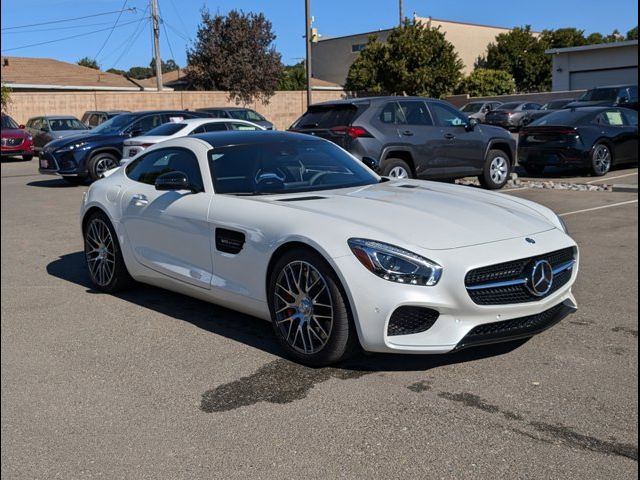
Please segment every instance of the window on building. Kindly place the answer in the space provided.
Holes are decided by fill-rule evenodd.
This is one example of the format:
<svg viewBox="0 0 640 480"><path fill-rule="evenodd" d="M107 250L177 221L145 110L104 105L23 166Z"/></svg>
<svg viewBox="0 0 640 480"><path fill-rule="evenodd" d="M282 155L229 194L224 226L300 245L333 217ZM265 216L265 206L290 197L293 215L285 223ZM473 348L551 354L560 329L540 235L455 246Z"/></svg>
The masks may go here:
<svg viewBox="0 0 640 480"><path fill-rule="evenodd" d="M353 44L351 47L352 53L356 53L361 51L366 47L366 43L362 43L364 44Z"/></svg>

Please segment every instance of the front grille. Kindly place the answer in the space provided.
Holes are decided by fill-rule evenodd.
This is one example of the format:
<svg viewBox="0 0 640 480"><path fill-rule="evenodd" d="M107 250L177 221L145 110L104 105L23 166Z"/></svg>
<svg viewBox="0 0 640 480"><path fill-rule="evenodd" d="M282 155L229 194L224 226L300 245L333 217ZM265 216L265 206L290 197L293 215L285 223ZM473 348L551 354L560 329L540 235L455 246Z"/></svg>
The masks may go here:
<svg viewBox="0 0 640 480"><path fill-rule="evenodd" d="M497 305L535 302L542 298L531 293L524 282L519 284L499 286L489 286L497 283L523 280L527 279L536 261L544 260L548 261L554 269L575 260L576 251L572 247L538 256L526 258L485 267L473 270L466 275L465 284L472 300L478 305ZM551 289L544 297L551 295L569 282L572 272L572 267L555 274ZM487 284L487 288L481 287Z"/></svg>
<svg viewBox="0 0 640 480"><path fill-rule="evenodd" d="M421 307L407 306L403 306L396 309L393 313L390 319L387 331L389 336L404 335L413 334L423 332L431 328L439 317L439 313L432 309Z"/></svg>
<svg viewBox="0 0 640 480"><path fill-rule="evenodd" d="M455 348L458 349L474 345L479 345L530 337L552 326L576 310L561 303L541 313L524 317L503 321L485 324L477 326L470 331L459 343Z"/></svg>
<svg viewBox="0 0 640 480"><path fill-rule="evenodd" d="M2 146L15 147L20 145L24 142L24 138L2 138L1 140L1 144Z"/></svg>

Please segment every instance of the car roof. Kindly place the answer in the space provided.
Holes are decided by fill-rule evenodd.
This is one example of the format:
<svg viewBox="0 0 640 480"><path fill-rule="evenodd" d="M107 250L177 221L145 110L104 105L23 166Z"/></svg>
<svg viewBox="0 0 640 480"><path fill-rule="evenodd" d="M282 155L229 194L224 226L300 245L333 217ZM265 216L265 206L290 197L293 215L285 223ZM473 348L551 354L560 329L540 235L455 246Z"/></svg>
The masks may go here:
<svg viewBox="0 0 640 480"><path fill-rule="evenodd" d="M443 102L442 100L428 97L412 96L372 96L370 97L361 97L345 99L334 100L312 104L311 107L316 106L343 105L347 105L361 103L376 103L386 101L395 101L418 100L437 102Z"/></svg>
<svg viewBox="0 0 640 480"><path fill-rule="evenodd" d="M240 119L218 118L203 117L201 118L192 118L181 120L177 122L168 122L171 123L177 123L191 125L197 124L214 123L240 123L248 125L255 126L262 128L261 126L249 121L244 120Z"/></svg>
<svg viewBox="0 0 640 480"><path fill-rule="evenodd" d="M228 107L225 106L221 107L205 107L197 109L197 111L218 110L254 110L248 107L240 107L234 106Z"/></svg>
<svg viewBox="0 0 640 480"><path fill-rule="evenodd" d="M264 131L232 131L207 133L194 135L188 138L195 138L200 139L208 143L214 148L216 148L233 145L246 145L260 143L277 143L291 141L313 141L322 142L327 140L308 135L290 132L280 131L262 130Z"/></svg>
<svg viewBox="0 0 640 480"><path fill-rule="evenodd" d="M635 84L619 84L617 85L605 85L594 87L588 90L604 89L615 88L625 88L636 87L639 85Z"/></svg>
<svg viewBox="0 0 640 480"><path fill-rule="evenodd" d="M77 120L78 119L74 116L68 115L43 115L45 116L37 117L32 117L35 118L43 118L51 120L52 119L73 119Z"/></svg>

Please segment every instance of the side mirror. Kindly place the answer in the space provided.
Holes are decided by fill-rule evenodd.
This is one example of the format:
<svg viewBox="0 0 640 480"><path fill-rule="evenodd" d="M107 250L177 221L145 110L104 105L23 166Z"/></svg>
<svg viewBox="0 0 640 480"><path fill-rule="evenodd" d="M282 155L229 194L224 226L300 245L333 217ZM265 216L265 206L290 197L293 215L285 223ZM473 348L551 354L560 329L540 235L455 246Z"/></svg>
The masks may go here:
<svg viewBox="0 0 640 480"><path fill-rule="evenodd" d="M621 105L629 103L629 98L625 96L626 97L619 97L617 103Z"/></svg>
<svg viewBox="0 0 640 480"><path fill-rule="evenodd" d="M156 190L163 191L188 190L194 191L193 190L185 173L178 171L172 171L160 175L156 178L155 185Z"/></svg>
<svg viewBox="0 0 640 480"><path fill-rule="evenodd" d="M130 129L129 136L132 137L140 136L143 132L141 128L135 128L131 130Z"/></svg>
<svg viewBox="0 0 640 480"><path fill-rule="evenodd" d="M20 124L18 128L20 129L24 129L27 127L23 124Z"/></svg>
<svg viewBox="0 0 640 480"><path fill-rule="evenodd" d="M474 118L470 118L467 123L466 125L466 129L467 131L471 131L475 130L475 129L479 123L478 119Z"/></svg>
<svg viewBox="0 0 640 480"><path fill-rule="evenodd" d="M380 171L380 166L379 161L372 157L363 157L362 160L363 163L374 172L379 173Z"/></svg>

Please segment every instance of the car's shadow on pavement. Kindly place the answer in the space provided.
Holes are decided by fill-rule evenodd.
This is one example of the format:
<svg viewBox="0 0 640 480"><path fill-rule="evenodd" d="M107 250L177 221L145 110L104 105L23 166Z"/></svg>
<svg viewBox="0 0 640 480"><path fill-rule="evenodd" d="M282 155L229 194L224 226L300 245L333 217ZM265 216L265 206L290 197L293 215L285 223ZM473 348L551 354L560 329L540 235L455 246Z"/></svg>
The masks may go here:
<svg viewBox="0 0 640 480"><path fill-rule="evenodd" d="M59 178L60 179L54 179L33 181L25 184L30 187L49 188L73 188L86 186L82 184L74 184L70 183L63 179Z"/></svg>
<svg viewBox="0 0 640 480"><path fill-rule="evenodd" d="M237 341L279 357L283 358L283 353L273 337L272 327L268 322L219 306L152 286L136 283L128 290L113 295L118 298L191 324L209 332ZM357 371L363 373L385 371L423 371L442 366L472 361L504 354L512 351L527 341L525 340L463 350L455 353L440 355L374 354L360 354L335 368L344 370ZM103 294L93 289L85 263L83 252L76 252L61 257L47 265L47 272L53 276L85 287L89 294Z"/></svg>

